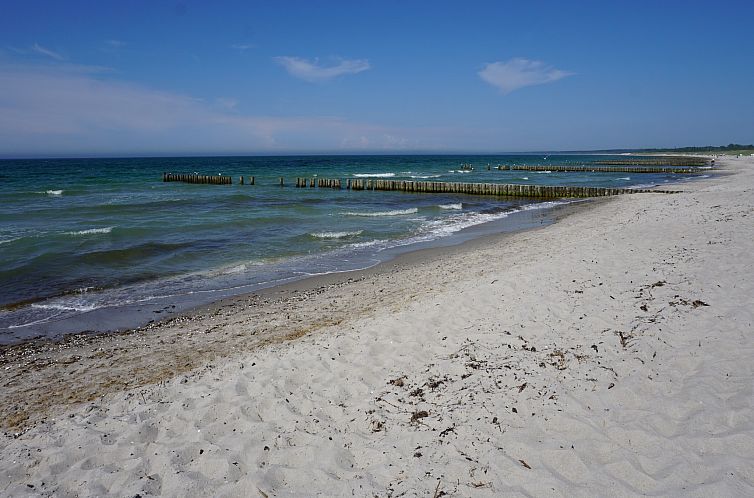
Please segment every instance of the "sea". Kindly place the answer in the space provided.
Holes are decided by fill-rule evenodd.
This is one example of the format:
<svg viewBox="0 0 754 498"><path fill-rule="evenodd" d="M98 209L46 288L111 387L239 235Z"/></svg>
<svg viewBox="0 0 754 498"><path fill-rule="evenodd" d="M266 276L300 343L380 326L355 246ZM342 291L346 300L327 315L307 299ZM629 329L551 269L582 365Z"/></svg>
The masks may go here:
<svg viewBox="0 0 754 498"><path fill-rule="evenodd" d="M40 338L59 338L68 332L105 332L139 326L203 304L312 276L368 268L414 248L455 244L483 234L527 228L535 212L543 214L566 202L454 194L433 194L294 187L296 177L354 179L375 179L619 187L645 187L686 180L681 174L571 173L497 170L497 165L586 165L617 156L524 154L479 156L460 155L219 157L0 160L0 345ZM232 176L233 185L200 185L161 181L163 172ZM248 177L255 176L255 185L248 185ZM239 176L244 176L247 184L239 185Z"/></svg>

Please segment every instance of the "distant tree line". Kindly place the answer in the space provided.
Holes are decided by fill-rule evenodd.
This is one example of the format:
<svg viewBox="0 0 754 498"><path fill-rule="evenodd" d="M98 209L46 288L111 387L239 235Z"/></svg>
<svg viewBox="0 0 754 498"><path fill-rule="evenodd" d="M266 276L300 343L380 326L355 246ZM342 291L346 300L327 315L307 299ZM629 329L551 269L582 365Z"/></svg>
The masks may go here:
<svg viewBox="0 0 754 498"><path fill-rule="evenodd" d="M750 150L754 150L754 144L747 145L732 143L726 146L711 146L689 147L674 148L654 149L637 149L637 151L644 152L720 152L731 151Z"/></svg>

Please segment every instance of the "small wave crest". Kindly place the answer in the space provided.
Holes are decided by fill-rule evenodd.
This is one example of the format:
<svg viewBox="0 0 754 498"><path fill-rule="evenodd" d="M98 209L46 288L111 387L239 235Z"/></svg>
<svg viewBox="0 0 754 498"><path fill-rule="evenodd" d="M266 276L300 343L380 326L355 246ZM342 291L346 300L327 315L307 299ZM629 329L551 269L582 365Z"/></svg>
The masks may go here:
<svg viewBox="0 0 754 498"><path fill-rule="evenodd" d="M215 275L231 275L240 274L248 271L248 266L245 264L239 264L231 266L224 267L219 269L214 272Z"/></svg>
<svg viewBox="0 0 754 498"><path fill-rule="evenodd" d="M463 207L462 203L454 203L452 204L445 204L437 206L441 209L452 210L461 210Z"/></svg>
<svg viewBox="0 0 754 498"><path fill-rule="evenodd" d="M369 241L361 242L350 244L348 247L352 249L359 249L377 246L383 244L387 244L389 241L386 239L376 239Z"/></svg>
<svg viewBox="0 0 754 498"><path fill-rule="evenodd" d="M92 303L54 303L48 304L34 303L30 305L33 308L46 310L59 311L67 311L84 312L91 311L99 307Z"/></svg>
<svg viewBox="0 0 754 498"><path fill-rule="evenodd" d="M371 217L394 216L406 215L410 214L414 214L418 212L418 208L410 208L403 210L395 210L379 212L345 212L344 215L349 216Z"/></svg>
<svg viewBox="0 0 754 498"><path fill-rule="evenodd" d="M438 178L442 176L443 175L436 174L438 175L411 175L410 178L415 179L421 179Z"/></svg>
<svg viewBox="0 0 754 498"><path fill-rule="evenodd" d="M620 178L616 178L619 180L627 180L625 181L631 180L631 177L622 177Z"/></svg>
<svg viewBox="0 0 754 498"><path fill-rule="evenodd" d="M351 176L358 178L386 178L395 177L395 173L361 173L357 174L355 173Z"/></svg>
<svg viewBox="0 0 754 498"><path fill-rule="evenodd" d="M114 227L105 227L103 228L94 228L85 230L77 231L73 231L65 232L66 235L78 236L83 235L102 234L106 234L112 231Z"/></svg>
<svg viewBox="0 0 754 498"><path fill-rule="evenodd" d="M631 190L644 189L649 189L654 188L659 186L661 184L655 183L644 183L646 184L642 184L630 185L624 188L626 188Z"/></svg>
<svg viewBox="0 0 754 498"><path fill-rule="evenodd" d="M552 208L558 206L570 203L575 201L547 201L545 202L539 202L525 205L521 206L513 211L514 212L535 210Z"/></svg>
<svg viewBox="0 0 754 498"><path fill-rule="evenodd" d="M359 230L357 231L352 231L330 232L316 232L308 234L312 237L320 239L337 239L353 237L363 234L363 230Z"/></svg>

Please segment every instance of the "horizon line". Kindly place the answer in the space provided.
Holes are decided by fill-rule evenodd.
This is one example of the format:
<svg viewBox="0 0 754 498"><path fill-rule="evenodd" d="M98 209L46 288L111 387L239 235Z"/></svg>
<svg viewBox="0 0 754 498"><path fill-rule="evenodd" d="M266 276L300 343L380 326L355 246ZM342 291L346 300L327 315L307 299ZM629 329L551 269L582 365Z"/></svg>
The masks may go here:
<svg viewBox="0 0 754 498"><path fill-rule="evenodd" d="M618 148L608 149L534 150L522 151L518 150L504 151L448 151L438 152L434 151L394 152L375 151L371 152L304 152L266 153L262 152L252 153L177 153L155 154L123 154L101 155L75 154L67 155L63 154L37 155L0 155L0 161L15 160L28 160L83 159L147 159L170 158L210 158L233 157L302 157L333 156L451 156L466 155L470 156L552 154L601 153L617 153L663 151L671 151L679 147L672 147L664 148L658 147L651 148ZM702 148L707 146L698 146Z"/></svg>

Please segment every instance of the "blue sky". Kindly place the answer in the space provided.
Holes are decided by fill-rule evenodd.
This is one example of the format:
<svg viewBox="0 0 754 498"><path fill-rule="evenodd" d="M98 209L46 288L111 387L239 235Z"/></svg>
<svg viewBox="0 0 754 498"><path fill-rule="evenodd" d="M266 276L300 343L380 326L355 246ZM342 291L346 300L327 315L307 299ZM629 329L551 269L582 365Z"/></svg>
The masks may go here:
<svg viewBox="0 0 754 498"><path fill-rule="evenodd" d="M491 152L698 145L754 142L754 2L750 1L448 2L441 1L289 2L124 1L4 1L0 18L0 157L35 156L215 154Z"/></svg>

